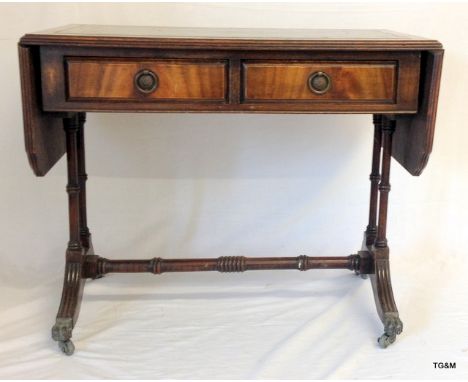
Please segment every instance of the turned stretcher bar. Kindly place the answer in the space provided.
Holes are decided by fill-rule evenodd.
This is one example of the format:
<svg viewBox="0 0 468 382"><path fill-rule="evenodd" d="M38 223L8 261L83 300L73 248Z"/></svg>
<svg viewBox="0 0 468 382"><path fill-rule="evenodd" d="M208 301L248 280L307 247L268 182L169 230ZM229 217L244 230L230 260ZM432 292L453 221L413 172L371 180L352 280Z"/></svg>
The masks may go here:
<svg viewBox="0 0 468 382"><path fill-rule="evenodd" d="M370 255L364 250L357 254L339 257L312 257L303 255L295 257L260 257L226 256L215 258L185 259L168 259L156 258L141 260L111 260L95 255L87 255L84 267L84 276L88 278L97 278L109 273L149 273L158 274L172 272L192 272L205 271L232 272L242 272L250 270L278 270L285 269L305 271L312 269L347 269L362 274L368 273Z"/></svg>

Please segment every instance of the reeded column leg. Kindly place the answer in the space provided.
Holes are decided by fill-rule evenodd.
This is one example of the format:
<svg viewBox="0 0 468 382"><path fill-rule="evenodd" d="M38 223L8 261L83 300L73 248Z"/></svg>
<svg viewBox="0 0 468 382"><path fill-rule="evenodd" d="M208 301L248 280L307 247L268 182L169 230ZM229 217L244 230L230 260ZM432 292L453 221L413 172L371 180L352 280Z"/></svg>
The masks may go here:
<svg viewBox="0 0 468 382"><path fill-rule="evenodd" d="M378 339L378 343L384 348L395 341L397 335L401 333L403 328L394 299L391 282L389 263L389 249L387 244L386 231L388 202L388 198L390 190L390 168L392 148L392 137L395 127L394 121L389 120L384 116L381 121L382 141L383 150L382 152L381 175L381 180L378 186L379 193L377 233L372 247L372 251L374 258L374 272L370 276L372 286L377 310L380 318L384 325L384 334ZM366 237L370 239L371 235Z"/></svg>
<svg viewBox="0 0 468 382"><path fill-rule="evenodd" d="M82 244L81 239L82 234L80 220L81 216L80 197L79 156L79 141L80 117L77 115L73 117L64 119L64 127L66 134L68 179L67 190L69 202L69 226L70 236L66 253L66 262L63 289L60 305L55 324L52 329L52 338L58 342L61 349L66 355L71 355L74 350L74 346L70 339L72 336L72 330L78 318L85 278L82 277L82 272L85 255L85 249Z"/></svg>

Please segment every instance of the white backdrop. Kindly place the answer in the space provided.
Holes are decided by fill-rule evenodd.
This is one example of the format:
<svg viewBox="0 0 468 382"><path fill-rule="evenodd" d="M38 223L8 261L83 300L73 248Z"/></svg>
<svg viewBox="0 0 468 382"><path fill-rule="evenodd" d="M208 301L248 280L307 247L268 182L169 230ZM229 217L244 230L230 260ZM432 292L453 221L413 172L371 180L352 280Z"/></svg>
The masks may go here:
<svg viewBox="0 0 468 382"><path fill-rule="evenodd" d="M466 4L389 3L303 4L0 4L0 119L0 228L2 245L0 255L0 378L296 378L468 378L467 232L468 100L468 42L467 38L468 8ZM414 179L393 161L388 234L391 250L393 286L405 330L394 345L383 351L375 343L383 328L375 311L370 284L346 271L286 271L237 274L116 275L88 283L74 339L77 350L73 357L62 356L49 336L60 298L67 232L67 203L64 159L44 178L34 178L24 153L16 41L25 33L70 23L80 23L210 27L353 28L384 28L439 39L446 49L434 150L423 176ZM97 254L113 258L252 256L347 255L358 250L366 223L372 136L371 115L206 115L200 114L132 115L88 114L87 131L89 221ZM434 370L433 362L458 362L455 370Z"/></svg>

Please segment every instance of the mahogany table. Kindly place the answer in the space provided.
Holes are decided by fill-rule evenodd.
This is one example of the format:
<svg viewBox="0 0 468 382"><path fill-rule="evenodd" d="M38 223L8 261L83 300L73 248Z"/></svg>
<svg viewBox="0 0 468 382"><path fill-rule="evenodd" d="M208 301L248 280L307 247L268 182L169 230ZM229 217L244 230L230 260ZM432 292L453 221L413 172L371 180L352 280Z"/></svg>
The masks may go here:
<svg viewBox="0 0 468 382"><path fill-rule="evenodd" d="M63 293L52 335L66 355L73 354L72 330L77 321L85 280L98 278L108 273L147 272L151 273L204 271L239 272L250 270L295 269L302 271L319 268L348 269L364 277L369 275L379 316L384 326L384 334L377 340L383 348L393 343L403 327L392 292L386 231L391 156L412 175L419 176L427 163L432 147L443 52L442 46L438 41L382 30L334 30L206 29L77 25L69 25L37 33L27 34L19 41L19 52L26 152L35 175L43 177L66 152L68 173L69 225L70 236L67 248ZM84 128L86 112L219 112L264 113L364 113L373 115L374 132L369 217L361 250L349 257L263 257L223 256L218 258L184 259L110 260L95 254L87 224Z"/></svg>

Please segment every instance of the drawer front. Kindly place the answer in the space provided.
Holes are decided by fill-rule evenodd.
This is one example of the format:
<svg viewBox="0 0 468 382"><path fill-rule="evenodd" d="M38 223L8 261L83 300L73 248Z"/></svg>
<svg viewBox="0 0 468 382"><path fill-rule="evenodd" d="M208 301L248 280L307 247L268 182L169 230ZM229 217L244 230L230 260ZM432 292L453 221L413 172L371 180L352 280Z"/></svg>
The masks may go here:
<svg viewBox="0 0 468 382"><path fill-rule="evenodd" d="M168 60L134 59L66 58L67 96L69 101L103 100L116 101L175 101L225 101L227 92L227 61Z"/></svg>
<svg viewBox="0 0 468 382"><path fill-rule="evenodd" d="M386 103L395 103L397 87L397 61L377 62L270 62L248 61L243 64L244 101L266 101L287 100L291 102L305 102L336 101Z"/></svg>
<svg viewBox="0 0 468 382"><path fill-rule="evenodd" d="M342 52L332 51L316 52L300 51L282 52L238 51L234 52L194 50L188 51L156 49L136 49L44 46L40 49L42 107L46 112L95 111L189 112L356 113L414 113L418 111L421 59L421 52Z"/></svg>

